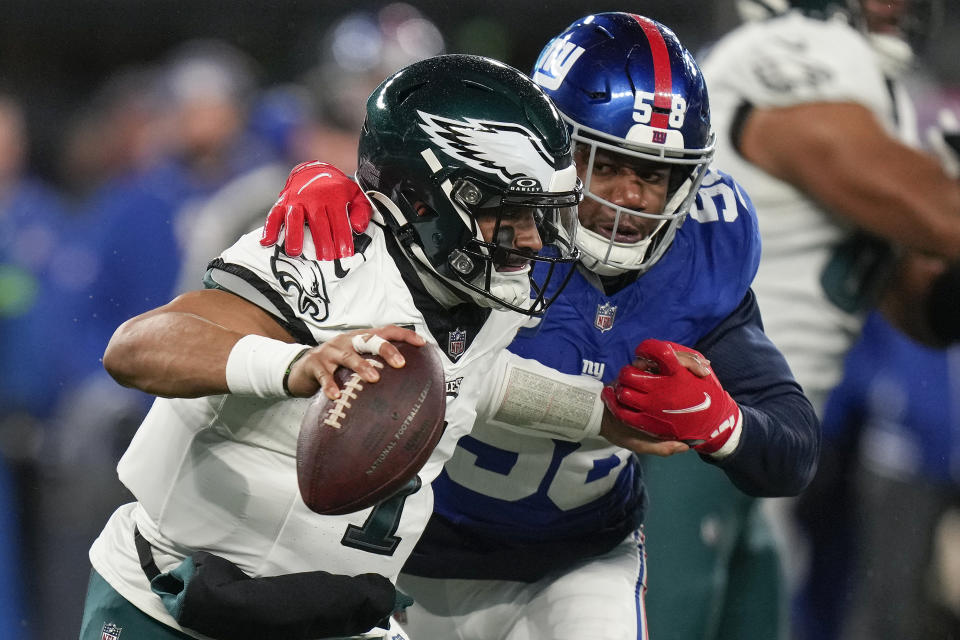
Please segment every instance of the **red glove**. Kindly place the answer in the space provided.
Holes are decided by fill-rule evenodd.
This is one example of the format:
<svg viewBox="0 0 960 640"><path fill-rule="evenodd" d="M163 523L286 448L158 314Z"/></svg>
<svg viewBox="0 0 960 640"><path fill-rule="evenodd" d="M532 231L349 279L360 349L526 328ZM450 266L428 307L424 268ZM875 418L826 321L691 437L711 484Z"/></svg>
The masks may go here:
<svg viewBox="0 0 960 640"><path fill-rule="evenodd" d="M304 221L309 226L319 260L331 260L354 255L353 236L351 232L361 233L366 230L372 215L372 207L357 183L331 164L315 161L300 163L293 168L277 201L268 214L260 243L263 247L277 244L281 227L286 227L284 252L293 258L302 254Z"/></svg>
<svg viewBox="0 0 960 640"><path fill-rule="evenodd" d="M702 453L715 453L734 436L738 442L742 423L742 415L739 406L723 388L712 370L705 378L698 376L681 363L676 353L682 351L706 361L699 352L675 343L649 339L642 342L635 351L638 358L651 366L649 371L629 365L622 368L615 383L603 389L602 397L609 411L621 421L655 438L682 441Z"/></svg>

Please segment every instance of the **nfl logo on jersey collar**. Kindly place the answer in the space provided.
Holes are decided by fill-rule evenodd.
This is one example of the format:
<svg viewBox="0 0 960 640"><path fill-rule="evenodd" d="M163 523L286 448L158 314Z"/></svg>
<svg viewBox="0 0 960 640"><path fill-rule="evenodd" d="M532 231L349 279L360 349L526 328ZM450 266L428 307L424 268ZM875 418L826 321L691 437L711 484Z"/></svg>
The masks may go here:
<svg viewBox="0 0 960 640"><path fill-rule="evenodd" d="M456 360L462 355L465 350L466 342L466 331L462 330L458 328L448 333L447 353L451 359Z"/></svg>
<svg viewBox="0 0 960 640"><path fill-rule="evenodd" d="M612 328L617 308L608 301L602 304L598 305L596 312L594 323L595 327L602 332L606 332Z"/></svg>
<svg viewBox="0 0 960 640"><path fill-rule="evenodd" d="M113 623L108 623L103 624L102 631L102 640L116 640L119 638L122 628Z"/></svg>

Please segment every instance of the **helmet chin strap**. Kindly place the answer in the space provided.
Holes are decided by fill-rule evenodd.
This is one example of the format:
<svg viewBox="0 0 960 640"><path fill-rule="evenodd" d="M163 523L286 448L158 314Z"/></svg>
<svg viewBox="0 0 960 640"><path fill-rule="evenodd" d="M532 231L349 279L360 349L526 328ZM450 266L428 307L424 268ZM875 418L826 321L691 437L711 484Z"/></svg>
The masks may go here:
<svg viewBox="0 0 960 640"><path fill-rule="evenodd" d="M645 256L654 234L651 234L642 240L627 246L611 246L609 238L581 226L577 233L577 241L582 253L581 263L592 272L602 276L616 276L639 268L639 264Z"/></svg>
<svg viewBox="0 0 960 640"><path fill-rule="evenodd" d="M525 270L507 275L493 270L489 291L496 299L486 296L442 275L431 266L420 246L412 243L409 247L408 258L420 277L421 281L430 295L447 308L469 301L479 306L494 309L502 309L501 300L512 305L521 307L528 303L530 298L530 283L528 277L529 267Z"/></svg>
<svg viewBox="0 0 960 640"><path fill-rule="evenodd" d="M646 238L627 246L612 244L609 238L580 226L577 232L577 243L582 253L580 261L587 269L601 276L617 276L627 272L640 270L654 237L662 228L666 221L662 221ZM663 211L674 211L683 206L693 186L693 179L687 178L666 203Z"/></svg>
<svg viewBox="0 0 960 640"><path fill-rule="evenodd" d="M507 274L499 272L494 268L491 278L490 291L496 297L512 305L522 307L530 301L530 294L529 265L525 269ZM491 308L499 308L495 301L487 299ZM483 302L476 301L483 306Z"/></svg>

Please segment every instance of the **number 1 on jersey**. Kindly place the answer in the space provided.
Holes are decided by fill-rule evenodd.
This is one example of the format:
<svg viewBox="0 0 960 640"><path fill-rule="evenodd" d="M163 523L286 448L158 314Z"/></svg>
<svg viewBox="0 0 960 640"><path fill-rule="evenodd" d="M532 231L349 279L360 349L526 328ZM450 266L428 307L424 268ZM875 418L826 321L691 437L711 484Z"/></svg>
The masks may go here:
<svg viewBox="0 0 960 640"><path fill-rule="evenodd" d="M422 485L420 478L416 476L410 481L407 486L391 497L373 507L368 517L362 526L349 525L341 541L344 546L352 547L363 551L383 555L392 555L402 538L394 535L398 527L406 498L420 489Z"/></svg>

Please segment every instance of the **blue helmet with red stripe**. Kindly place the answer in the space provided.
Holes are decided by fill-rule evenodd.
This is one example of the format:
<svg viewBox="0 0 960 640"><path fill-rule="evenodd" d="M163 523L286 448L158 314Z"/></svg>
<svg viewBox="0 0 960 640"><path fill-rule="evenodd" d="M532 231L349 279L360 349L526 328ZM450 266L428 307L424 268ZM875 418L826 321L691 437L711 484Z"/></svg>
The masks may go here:
<svg viewBox="0 0 960 640"><path fill-rule="evenodd" d="M630 13L612 12L590 15L576 21L548 43L539 56L533 71L533 78L553 100L572 129L572 136L579 146L578 162L586 161L584 184L585 196L615 210L617 223L627 215L660 220L656 230L639 242L616 242L616 227L609 237L581 227L577 234L585 265L598 273L608 275L649 269L667 251L680 224L687 214L713 154L714 136L711 130L707 89L699 68L694 59L669 28L652 19ZM666 207L657 213L621 207L590 191L590 177L598 148L671 166Z"/></svg>

